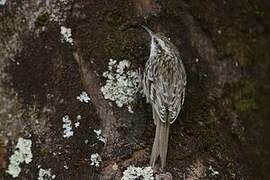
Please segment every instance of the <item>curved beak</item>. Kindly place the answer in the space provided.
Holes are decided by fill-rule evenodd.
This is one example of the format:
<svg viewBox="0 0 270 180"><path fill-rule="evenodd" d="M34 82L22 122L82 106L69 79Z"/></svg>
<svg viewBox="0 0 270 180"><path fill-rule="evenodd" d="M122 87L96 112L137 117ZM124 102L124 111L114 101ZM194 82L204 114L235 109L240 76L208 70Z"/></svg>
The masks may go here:
<svg viewBox="0 0 270 180"><path fill-rule="evenodd" d="M154 34L149 28L143 25L141 26L150 34L151 38Z"/></svg>

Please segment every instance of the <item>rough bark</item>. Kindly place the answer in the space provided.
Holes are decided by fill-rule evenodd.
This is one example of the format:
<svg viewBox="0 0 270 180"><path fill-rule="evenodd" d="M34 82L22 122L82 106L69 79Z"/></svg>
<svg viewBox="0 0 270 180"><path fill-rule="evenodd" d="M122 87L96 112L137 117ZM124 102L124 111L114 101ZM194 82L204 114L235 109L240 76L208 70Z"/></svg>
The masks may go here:
<svg viewBox="0 0 270 180"><path fill-rule="evenodd" d="M180 51L187 74L187 96L184 107L177 121L172 126L170 134L167 168L168 173L155 172L156 179L269 179L269 128L269 57L270 23L269 2L262 0L247 1L243 0L235 1L200 1L170 0L166 1L144 0L91 0L87 1L75 0L60 7L60 14L65 17L61 23L49 21L48 14L55 7L56 0L44 1L26 1L7 1L7 6L0 6L0 68L1 72L0 95L0 170L5 169L9 162L8 157L11 153L18 137L32 138L34 146L33 150L35 154L33 163L23 168L21 179L37 179L38 164L52 169L59 179L121 179L123 171L130 165L149 166L149 154L153 142L155 128L152 119L151 109L142 96L137 97L133 114L129 113L126 108L119 108L103 98L100 88L105 83L101 73L107 70L107 63L110 58L119 60L126 59L131 61L134 69L143 69L149 54L149 37L139 26L146 25L156 32L160 32L171 39ZM71 139L63 139L62 118L66 113L75 118L79 113L84 117L79 128ZM70 45L61 41L60 25L71 27L75 46ZM103 162L101 169L89 165L89 155L96 152L101 153ZM91 104L86 105L78 102L75 97L83 90L87 91L91 98ZM101 128L108 141L105 145L97 143L93 129ZM0 171L0 179L12 179L7 173ZM68 164L69 170L63 168Z"/></svg>

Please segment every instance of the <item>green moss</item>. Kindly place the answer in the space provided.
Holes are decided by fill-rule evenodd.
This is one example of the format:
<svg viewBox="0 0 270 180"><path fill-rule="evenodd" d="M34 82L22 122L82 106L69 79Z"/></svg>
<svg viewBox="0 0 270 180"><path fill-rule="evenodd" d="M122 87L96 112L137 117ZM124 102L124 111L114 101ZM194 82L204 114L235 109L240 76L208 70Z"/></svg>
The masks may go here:
<svg viewBox="0 0 270 180"><path fill-rule="evenodd" d="M43 148L42 150L41 148L40 155L44 157L45 157L49 155L49 149L45 148Z"/></svg>
<svg viewBox="0 0 270 180"><path fill-rule="evenodd" d="M239 112L249 112L252 110L256 109L257 107L255 95L255 90L253 85L251 81L245 80L241 80L236 86L236 87L238 91L235 95L234 98L234 105L235 109Z"/></svg>
<svg viewBox="0 0 270 180"><path fill-rule="evenodd" d="M43 12L45 13L41 13L37 18L35 21L35 26L36 28L40 28L44 26L48 23L49 19L49 13L47 12Z"/></svg>
<svg viewBox="0 0 270 180"><path fill-rule="evenodd" d="M236 102L235 106L237 111L243 112L247 112L253 109L256 109L257 107L256 103L255 103L254 99L245 99L241 100L237 102Z"/></svg>

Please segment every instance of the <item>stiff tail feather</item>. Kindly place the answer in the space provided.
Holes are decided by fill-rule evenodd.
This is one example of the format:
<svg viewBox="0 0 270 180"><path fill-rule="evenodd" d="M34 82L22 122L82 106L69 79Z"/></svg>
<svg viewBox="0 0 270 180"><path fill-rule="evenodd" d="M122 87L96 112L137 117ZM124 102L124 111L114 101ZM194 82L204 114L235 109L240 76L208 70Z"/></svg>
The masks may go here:
<svg viewBox="0 0 270 180"><path fill-rule="evenodd" d="M161 168L164 169L166 165L166 159L168 146L169 130L170 124L167 120L166 123L161 122L159 119L155 119L156 125L156 132L153 146L150 160L150 164L153 168L155 165L155 163L158 156L160 156L161 162ZM153 112L154 114L154 118L158 118L159 117L155 115L155 112Z"/></svg>

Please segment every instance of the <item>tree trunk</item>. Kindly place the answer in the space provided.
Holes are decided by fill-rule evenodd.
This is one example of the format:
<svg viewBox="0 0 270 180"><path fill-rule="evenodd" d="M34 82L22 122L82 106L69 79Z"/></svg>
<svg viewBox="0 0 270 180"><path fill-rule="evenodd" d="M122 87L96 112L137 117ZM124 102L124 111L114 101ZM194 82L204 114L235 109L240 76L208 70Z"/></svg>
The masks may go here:
<svg viewBox="0 0 270 180"><path fill-rule="evenodd" d="M0 98L0 169L5 170L9 163L8 157L14 150L18 137L24 137L32 140L34 159L29 165L22 166L21 179L37 179L38 164L47 169L51 168L57 179L95 179L110 180L121 179L126 168L131 165L143 167L149 166L149 157L154 138L155 126L152 119L151 107L139 93L136 97L133 106L134 113L130 113L126 107L118 108L115 103L105 99L100 89L105 83L105 78L101 76L108 68L109 59L124 60L130 61L134 70L143 69L149 54L150 37L140 26L145 25L155 32L162 33L176 45L180 52L187 74L187 95L184 106L176 122L171 125L168 153L167 167L165 172L159 172L158 168L154 170L155 179L270 179L268 170L270 166L269 125L270 99L269 74L269 44L270 14L268 10L270 5L267 1L259 0L248 2L244 0L226 2L171 0L166 1L144 0L97 0L83 1L75 0L71 2L50 0L33 2L23 1L14 2L10 1L0 7L0 63L1 69ZM62 117L68 113L74 124L78 114L83 116L78 128L73 127L74 135L69 139L63 139ZM71 28L73 44L67 44L60 33L60 26ZM101 154L102 162L101 167L91 166L90 155L95 153ZM92 100L90 104L79 103L76 98L82 91L86 91ZM107 141L105 144L99 143L93 130L100 128ZM1 179L12 179L4 170L0 175Z"/></svg>

